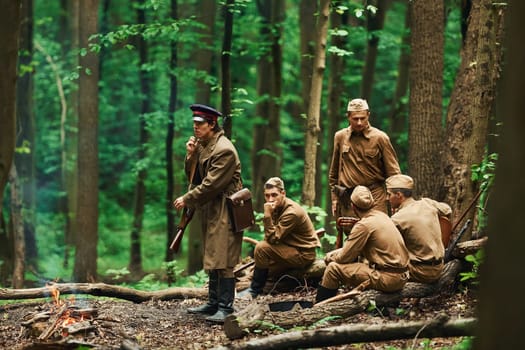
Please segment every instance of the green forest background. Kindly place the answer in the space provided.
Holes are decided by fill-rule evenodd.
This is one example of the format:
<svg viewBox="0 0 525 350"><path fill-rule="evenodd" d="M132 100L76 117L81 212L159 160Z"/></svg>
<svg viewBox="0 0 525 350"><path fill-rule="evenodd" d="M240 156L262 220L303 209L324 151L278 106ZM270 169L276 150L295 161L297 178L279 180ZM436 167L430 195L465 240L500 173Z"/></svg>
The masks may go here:
<svg viewBox="0 0 525 350"><path fill-rule="evenodd" d="M219 55L221 51L224 23L219 1L210 51L215 57L212 71L199 71L195 66L195 54L207 44L199 30L203 27L194 17L201 12L201 1L178 1L179 19L171 20L168 0L144 1L113 0L102 1L99 10L99 35L93 41L100 60L99 103L99 228L97 269L103 279L119 278L129 273L131 233L134 221L133 200L137 176L140 170L147 169L145 210L140 238L143 269L151 283L187 285L202 283L202 274L186 278L187 246L170 262L166 263L167 231L165 202L166 184L166 161L165 140L169 121L168 104L170 91L169 66L171 43L177 43L177 100L174 115L174 178L178 196L186 186L181 159L185 153L185 142L192 133L191 103L203 103L195 100L197 81L205 81L211 93L210 105L221 108ZM36 205L34 211L38 258L27 273L27 279L38 283L44 279L71 279L73 266L74 246L66 241L67 214L60 210L65 194L60 182L63 147L75 146L61 141L61 92L66 96L77 88L80 67L70 66L78 52L71 45L60 23L66 15L60 1L34 0L34 51L31 62L18 68L20 76L31 71L34 79L33 102L36 134L34 144L18 144L17 154L33 153L36 170ZM368 38L372 35L380 39L370 99L372 125L388 132L391 128L392 103L398 77L398 65L406 29L407 1L391 1L387 10L383 29L372 33L366 29L366 17L375 15L376 8L360 1L342 1L331 9L354 17L356 25L330 28L328 43L333 36L343 36L347 42L344 47L327 46L327 55L341 55L345 69L339 72L344 85L342 98L339 103L340 127L346 126L345 107L350 98L360 97ZM266 126L266 117L257 115L256 106L269 97L259 95L257 89L258 74L256 61L269 54L269 44L260 33L265 24L257 8L257 1L237 0L235 4L232 47L232 139L240 155L245 186L251 188L253 135ZM280 99L280 146L282 150L282 167L274 172L285 180L288 197L300 202L304 169L304 115L294 115L289 105L302 102L299 71L300 62L299 1L285 1L282 26L282 93ZM444 120L460 62L462 18L458 1L446 1L446 14L442 103ZM327 175L330 157L329 148L333 135L328 134L325 88L321 104L321 133L320 138L322 193L317 193L316 206L309 209L317 227L334 225L326 217ZM397 149L402 171L407 172L408 152L408 120L404 132L390 136ZM144 98L149 99L150 111L142 116L149 134L144 158L139 160L141 104ZM140 66L135 37L142 34L148 46L148 61ZM143 96L140 87L141 71L150 79L150 94ZM136 9L142 5L146 15L146 26L137 26ZM77 133L74 126L66 125L67 135ZM400 102L406 107L409 98L407 92ZM326 236L325 249L333 242L331 236ZM4 195L4 209L9 207L9 196ZM259 232L248 232L255 238L261 237ZM57 78L61 81L63 92L58 89ZM325 79L329 77L331 68L328 64ZM408 110L401 108L407 121ZM244 247L243 254L247 254L250 247Z"/></svg>

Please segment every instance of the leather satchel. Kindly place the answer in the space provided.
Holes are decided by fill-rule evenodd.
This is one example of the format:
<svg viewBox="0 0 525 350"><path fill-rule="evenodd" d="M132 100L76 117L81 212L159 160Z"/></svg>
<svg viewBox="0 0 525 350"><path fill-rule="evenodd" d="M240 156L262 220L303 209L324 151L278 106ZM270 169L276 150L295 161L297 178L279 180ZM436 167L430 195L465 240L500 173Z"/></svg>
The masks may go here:
<svg viewBox="0 0 525 350"><path fill-rule="evenodd" d="M229 211L231 224L234 232L240 232L244 230L252 227L255 223L255 219L253 209L252 200L252 196L250 190L246 188L244 188L226 198Z"/></svg>

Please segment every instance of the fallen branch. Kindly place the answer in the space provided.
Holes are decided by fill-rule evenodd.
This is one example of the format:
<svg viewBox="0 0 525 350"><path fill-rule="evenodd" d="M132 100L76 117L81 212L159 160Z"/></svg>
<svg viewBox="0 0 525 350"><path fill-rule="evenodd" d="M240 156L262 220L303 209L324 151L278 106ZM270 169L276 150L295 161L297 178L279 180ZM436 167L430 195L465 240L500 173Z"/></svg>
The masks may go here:
<svg viewBox="0 0 525 350"><path fill-rule="evenodd" d="M365 280L360 284L356 287L351 290L351 291L341 294L335 296L324 300L314 305L319 306L333 302L342 300L347 299L360 293L370 285L370 280Z"/></svg>
<svg viewBox="0 0 525 350"><path fill-rule="evenodd" d="M401 339L445 337L473 336L478 320L471 318L449 320L445 314L439 317L430 321L406 322L392 322L374 325L366 324L360 324L344 325L313 330L290 332L240 343L214 348L218 350L231 349L279 349L316 348L366 342L385 341Z"/></svg>
<svg viewBox="0 0 525 350"><path fill-rule="evenodd" d="M112 297L131 301L137 303L144 302L150 300L165 300L195 298L205 298L207 295L207 289L203 288L185 288L177 287L154 291L143 291L130 288L100 283L69 283L61 284L56 282L45 287L25 289L16 289L0 288L0 300L8 300L27 299L51 297L51 291L53 288L58 290L61 295L68 294L87 294L97 296Z"/></svg>

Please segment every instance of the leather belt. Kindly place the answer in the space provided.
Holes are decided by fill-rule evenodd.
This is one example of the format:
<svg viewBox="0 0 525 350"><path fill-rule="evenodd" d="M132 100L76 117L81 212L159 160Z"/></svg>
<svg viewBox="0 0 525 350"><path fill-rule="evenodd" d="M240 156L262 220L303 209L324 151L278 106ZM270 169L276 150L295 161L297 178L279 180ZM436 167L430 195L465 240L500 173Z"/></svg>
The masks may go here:
<svg viewBox="0 0 525 350"><path fill-rule="evenodd" d="M369 267L376 270L381 271L393 273L403 273L407 271L408 271L408 267L398 267L382 266L375 264L369 264Z"/></svg>
<svg viewBox="0 0 525 350"><path fill-rule="evenodd" d="M439 265L443 263L443 259L434 259L432 260L424 261L420 261L412 260L409 262L413 265L419 265L434 266Z"/></svg>

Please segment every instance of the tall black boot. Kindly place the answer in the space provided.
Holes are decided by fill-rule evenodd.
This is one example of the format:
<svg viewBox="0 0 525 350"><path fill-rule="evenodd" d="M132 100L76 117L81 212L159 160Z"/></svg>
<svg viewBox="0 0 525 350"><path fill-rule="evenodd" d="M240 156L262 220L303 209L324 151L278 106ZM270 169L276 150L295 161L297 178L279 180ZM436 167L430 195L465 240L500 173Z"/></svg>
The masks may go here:
<svg viewBox="0 0 525 350"><path fill-rule="evenodd" d="M187 313L207 315L212 315L216 313L218 309L218 297L219 279L217 270L211 270L209 274L208 293L208 301L206 304L196 307L187 309Z"/></svg>
<svg viewBox="0 0 525 350"><path fill-rule="evenodd" d="M234 312L233 305L235 293L235 285L236 281L235 278L219 278L219 299L218 308L217 312L213 315L206 318L207 321L215 323L224 323L224 320L226 317Z"/></svg>
<svg viewBox="0 0 525 350"><path fill-rule="evenodd" d="M319 285L317 289L316 299L315 303L318 303L322 301L330 298L336 295L338 290L336 289L332 289L326 288L320 285Z"/></svg>
<svg viewBox="0 0 525 350"><path fill-rule="evenodd" d="M250 294L252 298L255 298L262 293L267 280L268 274L268 269L264 269L255 267L250 287L237 294L237 298L242 298Z"/></svg>

